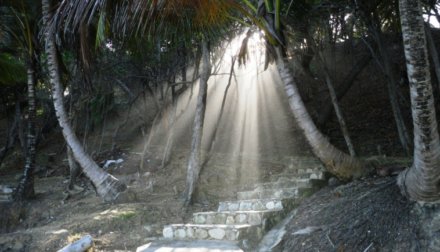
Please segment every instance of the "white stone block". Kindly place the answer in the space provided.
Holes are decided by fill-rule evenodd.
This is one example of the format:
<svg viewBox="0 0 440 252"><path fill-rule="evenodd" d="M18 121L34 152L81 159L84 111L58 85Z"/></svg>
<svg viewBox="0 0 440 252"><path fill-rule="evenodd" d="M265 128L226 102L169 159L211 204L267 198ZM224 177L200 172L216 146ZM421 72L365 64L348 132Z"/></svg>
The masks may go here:
<svg viewBox="0 0 440 252"><path fill-rule="evenodd" d="M248 202L242 202L240 205L240 209L236 209L239 210L247 210L252 209L252 203Z"/></svg>
<svg viewBox="0 0 440 252"><path fill-rule="evenodd" d="M221 240L225 237L226 233L224 229L216 228L214 229L210 229L208 232L210 237L212 237L212 238L217 240Z"/></svg>
<svg viewBox="0 0 440 252"><path fill-rule="evenodd" d="M262 223L262 219L260 214L252 213L254 214L250 214L248 218L248 223L251 225L258 225Z"/></svg>
<svg viewBox="0 0 440 252"><path fill-rule="evenodd" d="M190 238L194 238L194 232L193 228L187 228L186 233L187 237Z"/></svg>
<svg viewBox="0 0 440 252"><path fill-rule="evenodd" d="M275 202L271 201L270 201L266 203L266 208L269 210L271 210L275 208Z"/></svg>
<svg viewBox="0 0 440 252"><path fill-rule="evenodd" d="M198 224L204 224L206 223L206 219L204 215L196 215L194 219L195 223Z"/></svg>
<svg viewBox="0 0 440 252"><path fill-rule="evenodd" d="M194 235L195 233L195 237L198 239L206 239L208 236L208 232L206 230L202 229L196 229Z"/></svg>
<svg viewBox="0 0 440 252"><path fill-rule="evenodd" d="M238 233L232 230L227 230L226 233L226 240L233 241L237 240L238 238L237 233L238 235Z"/></svg>
<svg viewBox="0 0 440 252"><path fill-rule="evenodd" d="M226 220L226 224L228 225L232 225L235 224L235 221L233 216L228 216Z"/></svg>
<svg viewBox="0 0 440 252"><path fill-rule="evenodd" d="M165 226L163 230L163 234L164 238L168 239L172 239L173 237L173 228L169 226Z"/></svg>
<svg viewBox="0 0 440 252"><path fill-rule="evenodd" d="M239 224L247 223L246 222L247 218L246 214L238 214L235 219L236 219L236 223Z"/></svg>
<svg viewBox="0 0 440 252"><path fill-rule="evenodd" d="M229 210L231 211L235 211L239 210L239 204L237 203L231 203L229 206Z"/></svg>
<svg viewBox="0 0 440 252"><path fill-rule="evenodd" d="M176 238L181 239L185 239L186 237L186 233L185 229L179 229L177 230L176 230L174 234Z"/></svg>

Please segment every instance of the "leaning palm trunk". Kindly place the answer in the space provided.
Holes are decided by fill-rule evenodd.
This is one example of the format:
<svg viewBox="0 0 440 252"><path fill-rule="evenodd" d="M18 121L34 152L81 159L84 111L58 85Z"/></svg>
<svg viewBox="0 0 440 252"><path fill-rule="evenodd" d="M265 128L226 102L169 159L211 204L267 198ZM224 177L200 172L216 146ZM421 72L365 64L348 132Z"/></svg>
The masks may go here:
<svg viewBox="0 0 440 252"><path fill-rule="evenodd" d="M398 178L398 183L401 188L403 194L411 199L422 202L431 202L440 200L440 145L434 103L426 44L426 40L422 15L420 4L418 0L399 0L399 5L402 31L410 90L414 131L414 160L412 166L400 174Z"/></svg>
<svg viewBox="0 0 440 252"><path fill-rule="evenodd" d="M285 86L285 91L287 95L289 104L293 114L299 126L302 130L314 153L321 161L325 165L329 172L343 180L348 180L360 177L369 172L359 160L344 153L331 144L328 140L318 129L308 113L297 88L293 75L288 67L287 61L283 56L280 49L277 47L277 60L276 65L281 78Z"/></svg>
<svg viewBox="0 0 440 252"><path fill-rule="evenodd" d="M35 90L35 81L34 64L29 62L29 66L27 72L28 113L28 120L27 147L27 151L25 163L24 174L17 187L14 197L15 200L21 200L27 198L31 198L35 196L34 187L34 178L33 174L35 166L36 152L36 134L35 127L36 113Z"/></svg>
<svg viewBox="0 0 440 252"><path fill-rule="evenodd" d="M100 168L85 151L83 147L73 131L68 120L63 101L63 92L59 72L59 66L54 39L54 35L47 31L44 33L45 39L45 49L48 59L48 67L50 80L52 87L52 93L55 111L64 137L67 143L71 149L75 158L82 168L87 177L89 177L95 186L98 194L106 201L111 201L116 199L120 193L126 190L126 186L118 180ZM42 0L43 16L43 21L46 27L48 25L49 13L50 4L49 0Z"/></svg>
<svg viewBox="0 0 440 252"><path fill-rule="evenodd" d="M202 47L202 51L203 67L201 73L199 84L199 92L197 100L196 111L193 128L193 133L191 145L191 151L188 163L187 169L187 173L186 188L184 194L184 205L186 206L190 204L192 199L193 192L195 191L196 184L198 180L200 171L200 153L203 128L206 105L207 92L208 80L210 76L211 68L209 56L209 52L207 47L207 43L208 42L204 41Z"/></svg>

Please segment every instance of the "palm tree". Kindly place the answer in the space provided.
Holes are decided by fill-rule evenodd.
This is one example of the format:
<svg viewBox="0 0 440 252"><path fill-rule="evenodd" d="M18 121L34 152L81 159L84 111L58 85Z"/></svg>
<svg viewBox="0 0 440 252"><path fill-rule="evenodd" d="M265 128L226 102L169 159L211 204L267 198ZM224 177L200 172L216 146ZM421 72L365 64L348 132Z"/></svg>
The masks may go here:
<svg viewBox="0 0 440 252"><path fill-rule="evenodd" d="M111 201L116 200L120 193L126 191L126 186L117 179L100 168L86 152L72 129L67 116L63 101L63 89L61 83L58 59L55 42L54 35L49 29L44 31L45 49L48 59L48 68L50 76L50 82L52 86L52 93L55 110L64 138L71 149L75 158L82 168L87 177L89 177L95 186L98 194L106 201ZM50 0L42 0L43 20L44 26L49 25L50 13Z"/></svg>
<svg viewBox="0 0 440 252"><path fill-rule="evenodd" d="M209 54L207 41L213 42L222 32L226 24L231 22L230 15L232 10L231 6L235 5L233 0L223 1L200 0L190 1L171 0L167 1L141 0L123 1L113 1L111 5L107 0L93 0L85 2L81 0L74 0L69 2L65 1L60 4L52 20L52 29L77 32L81 24L80 20L92 20L95 16L99 16L99 24L110 24L110 26L104 25L102 29L110 27L115 31L123 31L117 34L113 34L113 39L126 40L135 37L142 37L157 41L157 38L178 43L184 41L185 45L191 45L203 39L204 64L200 82L200 88L195 116L190 158L188 164L186 188L184 194L184 204L189 204L195 189L200 170L200 143L202 134L206 96L207 83L210 73ZM67 25L70 29L64 29Z"/></svg>
<svg viewBox="0 0 440 252"><path fill-rule="evenodd" d="M407 71L410 88L410 93L414 131L414 160L412 166L400 174L398 178L398 183L404 195L414 200L422 202L427 202L438 201L440 197L440 146L437 121L436 119L429 64L423 18L419 0L399 0L399 5L402 33L407 67Z"/></svg>
<svg viewBox="0 0 440 252"><path fill-rule="evenodd" d="M281 0L275 0L272 5L272 1L259 1L258 7L251 7L257 14L258 18L255 23L265 31L267 42L267 49L274 55L276 62L276 66L284 86L285 91L288 99L289 105L298 125L302 130L315 155L320 159L330 173L343 180L349 180L355 178L362 177L371 171L362 161L343 152L330 143L328 139L319 131L308 112L302 99L298 91L297 84L295 80L284 51L285 47L285 42L282 35L282 27L280 19L281 13ZM250 1L244 0L248 6L253 6Z"/></svg>
<svg viewBox="0 0 440 252"><path fill-rule="evenodd" d="M34 8L39 6L29 2L22 1L17 2L15 1L10 2L6 0L1 10L3 17L2 25L0 25L0 30L11 38L8 47L15 47L17 52L25 58L25 63L27 71L27 90L28 112L28 123L27 142L24 155L25 161L24 173L14 193L14 200L21 200L34 197L34 183L33 174L35 166L36 154L36 132L35 128L36 112L36 100L35 96L36 76L36 64L38 56L37 47L37 38L38 30L36 21L39 17Z"/></svg>

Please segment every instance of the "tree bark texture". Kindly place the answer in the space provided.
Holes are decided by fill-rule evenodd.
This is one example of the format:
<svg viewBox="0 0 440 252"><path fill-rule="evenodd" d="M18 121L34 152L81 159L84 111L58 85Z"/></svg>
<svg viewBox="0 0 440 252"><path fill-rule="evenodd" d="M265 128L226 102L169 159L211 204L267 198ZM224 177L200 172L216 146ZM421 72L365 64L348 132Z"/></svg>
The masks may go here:
<svg viewBox="0 0 440 252"><path fill-rule="evenodd" d="M36 152L36 132L35 128L36 114L35 84L35 73L34 66L33 62L30 62L27 71L27 79L28 111L28 126L26 150L24 173L17 187L14 197L15 200L21 200L30 198L34 197L35 193L34 188L34 177L33 173L35 168Z"/></svg>
<svg viewBox="0 0 440 252"><path fill-rule="evenodd" d="M55 110L56 115L64 137L67 143L71 149L75 158L82 168L87 177L89 177L95 186L98 194L106 201L111 201L116 200L120 193L126 190L126 186L114 177L101 169L85 151L79 140L73 131L69 122L63 100L63 91L59 71L59 64L54 39L54 35L47 31L44 33L45 39L45 49L48 59L48 66L50 81L52 88L52 93ZM42 0L43 16L43 24L48 24L49 17L50 1L48 0Z"/></svg>
<svg viewBox="0 0 440 252"><path fill-rule="evenodd" d="M359 160L344 153L331 144L328 140L317 128L306 109L306 108L299 93L292 73L288 66L288 62L282 55L280 48L277 48L277 68L284 85L289 104L292 112L299 126L302 130L315 155L321 160L329 172L343 180L350 180L354 178L358 178L363 176L369 172Z"/></svg>
<svg viewBox="0 0 440 252"><path fill-rule="evenodd" d="M414 131L414 160L412 166L398 175L398 183L402 190L403 194L412 199L421 202L431 202L440 200L440 147L438 129L436 118L427 50L426 39L421 7L419 0L399 0L399 6L403 40L407 67L407 71L410 88L410 93Z"/></svg>
<svg viewBox="0 0 440 252"><path fill-rule="evenodd" d="M206 41L203 41L202 46L202 55L203 63L200 77L199 86L199 93L197 98L195 118L194 117L193 132L191 146L191 150L187 168L187 172L186 187L184 194L184 205L188 206L191 202L193 193L195 190L196 184L198 180L200 171L200 153L202 136L206 105L207 92L208 80L210 76L211 69L210 58L207 43Z"/></svg>

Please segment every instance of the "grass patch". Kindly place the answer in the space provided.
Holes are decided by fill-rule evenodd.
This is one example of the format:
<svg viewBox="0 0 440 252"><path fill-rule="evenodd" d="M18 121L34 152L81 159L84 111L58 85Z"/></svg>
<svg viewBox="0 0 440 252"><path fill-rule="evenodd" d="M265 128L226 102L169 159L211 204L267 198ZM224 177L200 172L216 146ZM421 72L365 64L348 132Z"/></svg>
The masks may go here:
<svg viewBox="0 0 440 252"><path fill-rule="evenodd" d="M136 213L133 211L126 211L119 213L120 214L116 217L119 219L124 220L128 220L134 217L135 215L136 217Z"/></svg>

